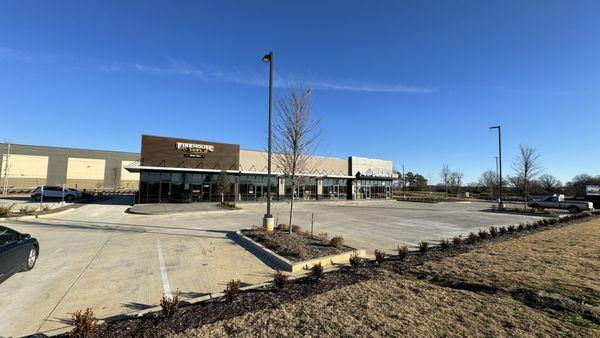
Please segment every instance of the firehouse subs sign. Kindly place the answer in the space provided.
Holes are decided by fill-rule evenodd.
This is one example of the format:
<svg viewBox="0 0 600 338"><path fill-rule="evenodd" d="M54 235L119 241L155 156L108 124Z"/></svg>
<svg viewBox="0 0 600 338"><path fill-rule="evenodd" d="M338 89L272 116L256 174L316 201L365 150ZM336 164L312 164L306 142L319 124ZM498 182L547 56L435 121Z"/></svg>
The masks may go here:
<svg viewBox="0 0 600 338"><path fill-rule="evenodd" d="M192 153L199 153L204 154L215 151L214 150L214 146L212 145L200 144L192 143L176 142L175 145L176 149L179 150Z"/></svg>

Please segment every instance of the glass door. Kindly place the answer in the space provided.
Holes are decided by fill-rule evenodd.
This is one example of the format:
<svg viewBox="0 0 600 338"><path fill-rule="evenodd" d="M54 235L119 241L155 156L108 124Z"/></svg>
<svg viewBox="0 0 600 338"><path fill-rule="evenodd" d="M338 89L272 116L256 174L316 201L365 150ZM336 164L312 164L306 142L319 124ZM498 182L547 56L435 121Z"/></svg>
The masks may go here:
<svg viewBox="0 0 600 338"><path fill-rule="evenodd" d="M338 199L339 197L339 186L337 185L335 185L331 188L333 188L333 193L332 198L334 199Z"/></svg>
<svg viewBox="0 0 600 338"><path fill-rule="evenodd" d="M211 195L211 184L209 183L204 183L202 187L202 201L210 201Z"/></svg>
<svg viewBox="0 0 600 338"><path fill-rule="evenodd" d="M363 187L363 198L366 199L370 199L371 197L371 191L370 186L365 186L367 187Z"/></svg>
<svg viewBox="0 0 600 338"><path fill-rule="evenodd" d="M261 201L263 198L263 190L264 187L261 185L257 185L256 187L255 185L256 191L256 199L257 201Z"/></svg>

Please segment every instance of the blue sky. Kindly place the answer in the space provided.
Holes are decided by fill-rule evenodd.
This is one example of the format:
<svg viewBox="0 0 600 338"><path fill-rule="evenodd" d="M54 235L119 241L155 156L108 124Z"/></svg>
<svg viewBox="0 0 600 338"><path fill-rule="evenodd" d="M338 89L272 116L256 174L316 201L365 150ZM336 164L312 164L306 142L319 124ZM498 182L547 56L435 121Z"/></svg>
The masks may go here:
<svg viewBox="0 0 600 338"><path fill-rule="evenodd" d="M600 174L598 143L600 116L600 1L388 1L370 2L192 1L139 2L131 1L74 2L4 1L0 13L0 138L18 143L129 151L139 151L141 133L237 143L248 149L263 149L265 144L268 66L259 60L271 48L276 54L276 95L282 95L290 82L312 87L315 113L321 120L320 155L340 157L351 155L392 159L397 166L422 173L436 183L442 163L465 173L465 182L476 180L484 170L495 168L496 134L487 127L500 123L504 129L504 172L511 174L511 162L521 143L538 149L545 171L565 181L580 173Z"/></svg>

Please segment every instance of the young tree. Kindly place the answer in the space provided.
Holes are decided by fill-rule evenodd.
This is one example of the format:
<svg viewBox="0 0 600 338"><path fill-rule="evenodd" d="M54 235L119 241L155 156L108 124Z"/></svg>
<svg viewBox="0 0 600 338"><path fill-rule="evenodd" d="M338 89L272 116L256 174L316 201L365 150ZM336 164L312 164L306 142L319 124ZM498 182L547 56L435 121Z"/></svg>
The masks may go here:
<svg viewBox="0 0 600 338"><path fill-rule="evenodd" d="M440 173L440 177L444 186L445 192L447 196L448 193L448 187L451 171L448 164L444 164Z"/></svg>
<svg viewBox="0 0 600 338"><path fill-rule="evenodd" d="M308 163L309 155L314 149L319 135L318 126L320 121L314 118L311 103L311 92L303 89L290 88L287 96L279 99L276 104L276 117L274 127L274 140L273 145L274 151L273 155L278 168L291 180L292 196L290 204L289 223L290 234L292 229L294 198L293 193L297 187L301 178L300 175L309 172Z"/></svg>
<svg viewBox="0 0 600 338"><path fill-rule="evenodd" d="M535 178L541 171L541 167L539 163L539 155L536 150L528 146L521 145L519 149L519 155L514 159L513 164L513 168L517 176L521 182L523 194L525 198L525 209L527 205L527 199L528 187Z"/></svg>
<svg viewBox="0 0 600 338"><path fill-rule="evenodd" d="M217 188L217 193L221 195L221 203L224 203L224 194L229 193L230 187L229 179L227 174L225 170L221 170L217 183L216 190Z"/></svg>
<svg viewBox="0 0 600 338"><path fill-rule="evenodd" d="M453 193L458 194L462 185L462 181L464 174L456 171L450 173L448 180Z"/></svg>
<svg viewBox="0 0 600 338"><path fill-rule="evenodd" d="M482 175L479 180L479 184L483 187L490 196L495 196L498 184L498 179L497 175L494 171L490 170L486 170Z"/></svg>
<svg viewBox="0 0 600 338"><path fill-rule="evenodd" d="M553 176L549 174L543 174L538 178L538 182L543 190L546 192L551 193L556 193L558 189L561 185L561 183L558 179Z"/></svg>

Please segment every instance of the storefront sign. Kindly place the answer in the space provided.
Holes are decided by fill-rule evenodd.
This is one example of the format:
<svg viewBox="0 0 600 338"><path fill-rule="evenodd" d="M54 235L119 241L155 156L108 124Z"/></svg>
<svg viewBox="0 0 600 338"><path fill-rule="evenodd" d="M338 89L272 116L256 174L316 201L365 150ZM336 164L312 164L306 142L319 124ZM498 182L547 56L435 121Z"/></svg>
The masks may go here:
<svg viewBox="0 0 600 338"><path fill-rule="evenodd" d="M190 154L184 154L184 157L197 158L205 158L205 155L203 154L199 154L194 153Z"/></svg>
<svg viewBox="0 0 600 338"><path fill-rule="evenodd" d="M212 145L200 144L192 143L176 142L175 145L177 150L196 153L204 153L213 152L214 150L214 146Z"/></svg>

